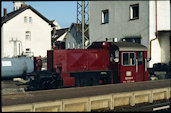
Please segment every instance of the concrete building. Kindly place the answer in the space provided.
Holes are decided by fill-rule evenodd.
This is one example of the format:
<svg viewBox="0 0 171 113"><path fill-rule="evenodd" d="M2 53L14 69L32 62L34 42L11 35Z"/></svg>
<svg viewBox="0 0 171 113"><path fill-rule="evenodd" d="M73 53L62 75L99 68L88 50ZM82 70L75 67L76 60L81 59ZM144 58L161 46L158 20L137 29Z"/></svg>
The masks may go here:
<svg viewBox="0 0 171 113"><path fill-rule="evenodd" d="M7 14L7 9L4 9L4 15L5 16L1 17L1 57L11 57L19 55L21 55L22 52L26 53L30 55L39 56L45 57L47 54L47 50L50 50L51 48L51 31L53 26L56 26L31 6L27 6L24 2L17 1L15 2L14 3L14 11Z"/></svg>
<svg viewBox="0 0 171 113"><path fill-rule="evenodd" d="M114 38L114 40L121 41L129 41L133 42L140 43L148 47L148 58L152 60L149 61L149 67L152 67L154 63L162 62L168 64L170 60L170 40L171 24L170 26L171 21L170 14L171 16L170 2L169 0L161 1L157 1L157 2L153 0L145 1L138 0L134 1L89 1L89 21L90 27L89 25L90 43L94 41L105 41L107 37L111 42ZM151 46L151 52L150 49L150 44Z"/></svg>

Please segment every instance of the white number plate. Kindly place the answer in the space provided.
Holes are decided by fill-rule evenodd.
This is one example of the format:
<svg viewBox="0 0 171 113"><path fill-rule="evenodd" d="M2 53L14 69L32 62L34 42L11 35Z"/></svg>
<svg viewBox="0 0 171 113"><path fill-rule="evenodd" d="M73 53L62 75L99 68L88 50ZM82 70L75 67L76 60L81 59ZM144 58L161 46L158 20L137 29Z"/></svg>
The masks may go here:
<svg viewBox="0 0 171 113"><path fill-rule="evenodd" d="M11 61L2 61L2 66L12 66L12 65Z"/></svg>

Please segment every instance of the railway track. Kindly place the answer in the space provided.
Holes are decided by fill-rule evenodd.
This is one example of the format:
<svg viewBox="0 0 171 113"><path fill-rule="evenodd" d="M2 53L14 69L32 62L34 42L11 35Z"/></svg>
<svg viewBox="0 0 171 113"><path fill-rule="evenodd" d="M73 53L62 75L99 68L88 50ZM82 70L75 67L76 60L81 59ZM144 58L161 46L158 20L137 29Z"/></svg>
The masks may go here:
<svg viewBox="0 0 171 113"><path fill-rule="evenodd" d="M117 107L113 110L111 111L112 110L108 110L110 112L135 112L139 111L146 112L159 111L163 110L168 111L170 110L171 100L171 99L167 100L159 100L155 101L152 103L146 103L138 104L133 107L129 106L125 106ZM107 109L106 111L107 113Z"/></svg>

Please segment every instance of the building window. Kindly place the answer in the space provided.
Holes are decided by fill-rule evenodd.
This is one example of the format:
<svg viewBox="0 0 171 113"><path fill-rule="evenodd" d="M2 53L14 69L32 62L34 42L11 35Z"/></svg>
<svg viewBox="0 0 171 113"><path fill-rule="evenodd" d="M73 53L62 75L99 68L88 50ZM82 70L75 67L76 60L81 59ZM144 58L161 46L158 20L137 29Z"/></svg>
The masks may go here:
<svg viewBox="0 0 171 113"><path fill-rule="evenodd" d="M80 49L80 44L78 44L77 48Z"/></svg>
<svg viewBox="0 0 171 113"><path fill-rule="evenodd" d="M73 50L75 47L75 43L73 43Z"/></svg>
<svg viewBox="0 0 171 113"><path fill-rule="evenodd" d="M26 52L31 52L31 49L30 48L26 48Z"/></svg>
<svg viewBox="0 0 171 113"><path fill-rule="evenodd" d="M29 56L31 55L31 49L30 48L26 48L26 55Z"/></svg>
<svg viewBox="0 0 171 113"><path fill-rule="evenodd" d="M139 18L139 4L134 4L136 5L130 5L130 20L140 19Z"/></svg>
<svg viewBox="0 0 171 113"><path fill-rule="evenodd" d="M125 66L131 66L135 65L135 53L130 53L132 52L129 53L126 52L122 53L122 65Z"/></svg>
<svg viewBox="0 0 171 113"><path fill-rule="evenodd" d="M128 38L122 38L122 41L131 42L137 43L141 44L141 38L137 37L132 37L134 38L130 37Z"/></svg>
<svg viewBox="0 0 171 113"><path fill-rule="evenodd" d="M109 23L109 15L108 10L103 10L102 13L102 24Z"/></svg>
<svg viewBox="0 0 171 113"><path fill-rule="evenodd" d="M26 31L26 40L30 40L31 38L31 32L30 31Z"/></svg>
<svg viewBox="0 0 171 113"><path fill-rule="evenodd" d="M29 17L29 23L32 23L32 17Z"/></svg>
<svg viewBox="0 0 171 113"><path fill-rule="evenodd" d="M27 23L27 17L25 15L24 20L24 22Z"/></svg>

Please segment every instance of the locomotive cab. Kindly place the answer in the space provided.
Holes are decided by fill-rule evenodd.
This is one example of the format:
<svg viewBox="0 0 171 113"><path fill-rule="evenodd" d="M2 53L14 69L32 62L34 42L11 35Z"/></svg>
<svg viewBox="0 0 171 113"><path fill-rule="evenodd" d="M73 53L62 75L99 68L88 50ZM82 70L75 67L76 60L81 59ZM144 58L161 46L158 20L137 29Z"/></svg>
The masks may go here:
<svg viewBox="0 0 171 113"><path fill-rule="evenodd" d="M113 82L116 83L125 83L130 82L147 81L148 79L147 60L147 49L146 47L142 45L137 43L127 42L94 42L89 48L89 49L96 48L108 49L110 54L109 63L109 69L113 71Z"/></svg>

